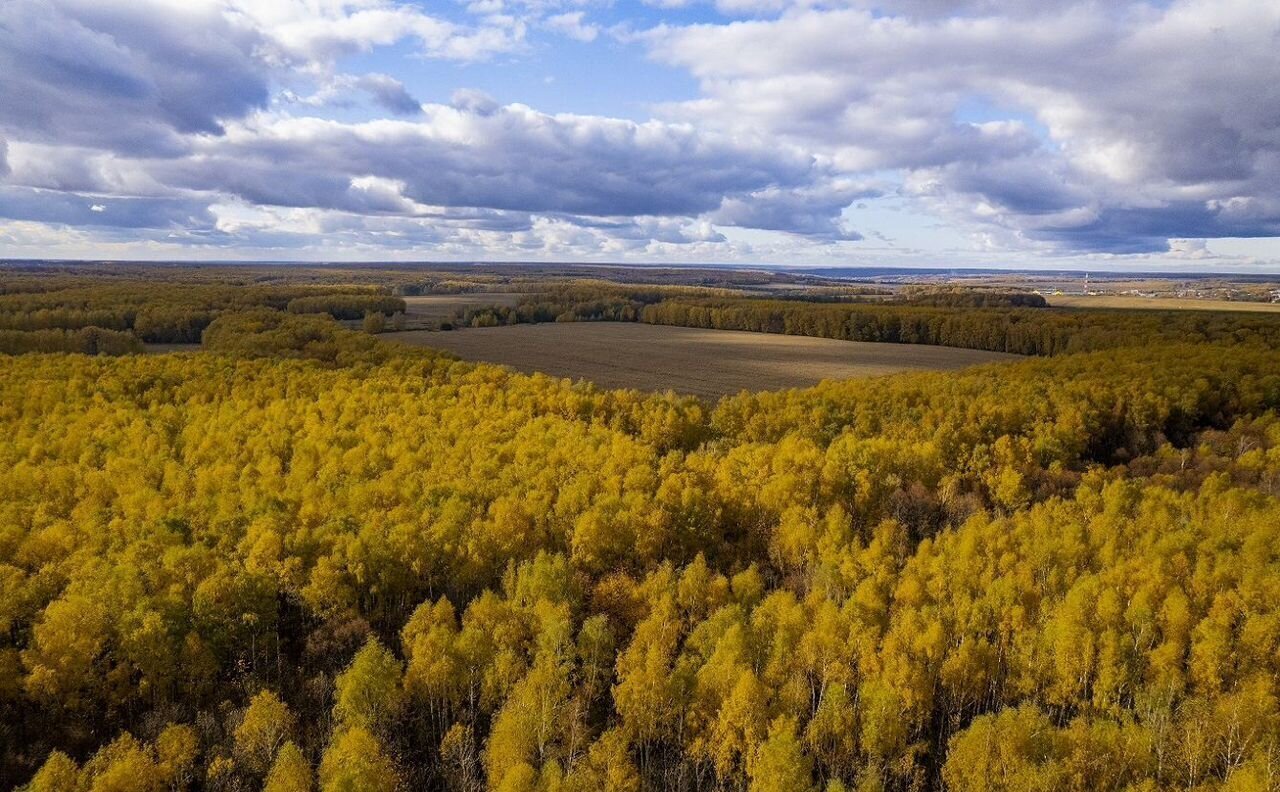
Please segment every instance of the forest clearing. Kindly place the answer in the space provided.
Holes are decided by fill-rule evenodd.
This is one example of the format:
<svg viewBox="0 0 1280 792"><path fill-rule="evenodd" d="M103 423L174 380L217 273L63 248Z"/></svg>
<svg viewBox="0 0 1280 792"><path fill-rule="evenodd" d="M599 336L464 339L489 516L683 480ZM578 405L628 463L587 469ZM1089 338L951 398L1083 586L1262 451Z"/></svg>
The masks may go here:
<svg viewBox="0 0 1280 792"><path fill-rule="evenodd" d="M816 385L822 381L914 371L953 370L986 363L1019 360L1017 355L937 346L844 341L823 338L616 322L566 322L465 329L453 332L410 331L384 335L385 339L450 351L464 359L510 366L524 373L540 372L557 377L589 380L602 387L675 392L713 398L745 391L765 391Z"/></svg>
<svg viewBox="0 0 1280 792"><path fill-rule="evenodd" d="M478 292L480 293L441 294L410 296L404 298L406 306L405 315L412 320L443 321L466 309L481 306L497 305L502 306L514 306L521 295L513 292Z"/></svg>

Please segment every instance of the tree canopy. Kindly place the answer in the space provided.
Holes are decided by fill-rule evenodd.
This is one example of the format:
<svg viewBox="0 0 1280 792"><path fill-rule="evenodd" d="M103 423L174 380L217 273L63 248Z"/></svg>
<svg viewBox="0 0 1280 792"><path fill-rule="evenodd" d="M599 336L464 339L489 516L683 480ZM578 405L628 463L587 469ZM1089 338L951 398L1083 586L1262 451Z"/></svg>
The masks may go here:
<svg viewBox="0 0 1280 792"><path fill-rule="evenodd" d="M211 320L203 353L112 357L44 353L0 358L0 782L31 790L747 789L752 790L1275 790L1280 771L1280 351L1251 339L1156 343L936 374L902 375L704 402L523 375L380 341L325 317L257 307Z"/></svg>

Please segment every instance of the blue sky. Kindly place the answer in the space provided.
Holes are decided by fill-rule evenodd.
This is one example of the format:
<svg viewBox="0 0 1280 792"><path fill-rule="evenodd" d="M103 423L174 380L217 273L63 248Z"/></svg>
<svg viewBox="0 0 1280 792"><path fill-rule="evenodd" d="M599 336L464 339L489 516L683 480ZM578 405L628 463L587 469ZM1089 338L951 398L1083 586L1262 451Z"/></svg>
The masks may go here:
<svg viewBox="0 0 1280 792"><path fill-rule="evenodd" d="M343 58L341 68L352 73L377 72L397 75L413 95L425 102L448 103L455 90L467 88L483 91L503 104L522 103L550 113L570 113L608 116L643 121L652 117L655 103L697 98L698 84L683 70L659 64L647 58L642 47L605 37L586 43L552 33L533 32L526 51L470 64L421 58L409 42Z"/></svg>
<svg viewBox="0 0 1280 792"><path fill-rule="evenodd" d="M446 0L7 0L0 8L0 257L36 257L351 260L527 260L1123 269L1280 271L1280 5L1246 0L1139 2L1084 0Z"/></svg>

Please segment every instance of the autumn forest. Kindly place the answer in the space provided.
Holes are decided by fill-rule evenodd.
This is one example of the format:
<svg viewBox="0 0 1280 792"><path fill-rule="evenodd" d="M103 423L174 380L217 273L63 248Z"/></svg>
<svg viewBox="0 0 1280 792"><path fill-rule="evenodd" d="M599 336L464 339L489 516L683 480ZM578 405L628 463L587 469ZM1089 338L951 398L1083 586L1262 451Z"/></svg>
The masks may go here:
<svg viewBox="0 0 1280 792"><path fill-rule="evenodd" d="M1053 309L1031 295L937 290L889 296L833 286L758 292L758 274L651 277L496 269L143 267L0 268L0 787L45 792L504 790L508 792L1033 790L1250 792L1280 789L1280 314ZM519 292L513 305L466 308L442 327L549 321L627 321L1016 352L1026 359L962 370L826 382L812 389L737 394L714 403L670 392L617 391L475 363L390 340L414 294Z"/></svg>

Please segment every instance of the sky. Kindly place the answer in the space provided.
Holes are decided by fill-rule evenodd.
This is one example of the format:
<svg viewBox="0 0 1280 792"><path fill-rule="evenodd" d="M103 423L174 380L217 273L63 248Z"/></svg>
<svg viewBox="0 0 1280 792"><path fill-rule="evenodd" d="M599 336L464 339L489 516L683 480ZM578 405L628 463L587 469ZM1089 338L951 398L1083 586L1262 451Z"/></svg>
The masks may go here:
<svg viewBox="0 0 1280 792"><path fill-rule="evenodd" d="M565 261L1280 272L1280 1L1256 0L437 0L1 0L0 5L0 258Z"/></svg>

